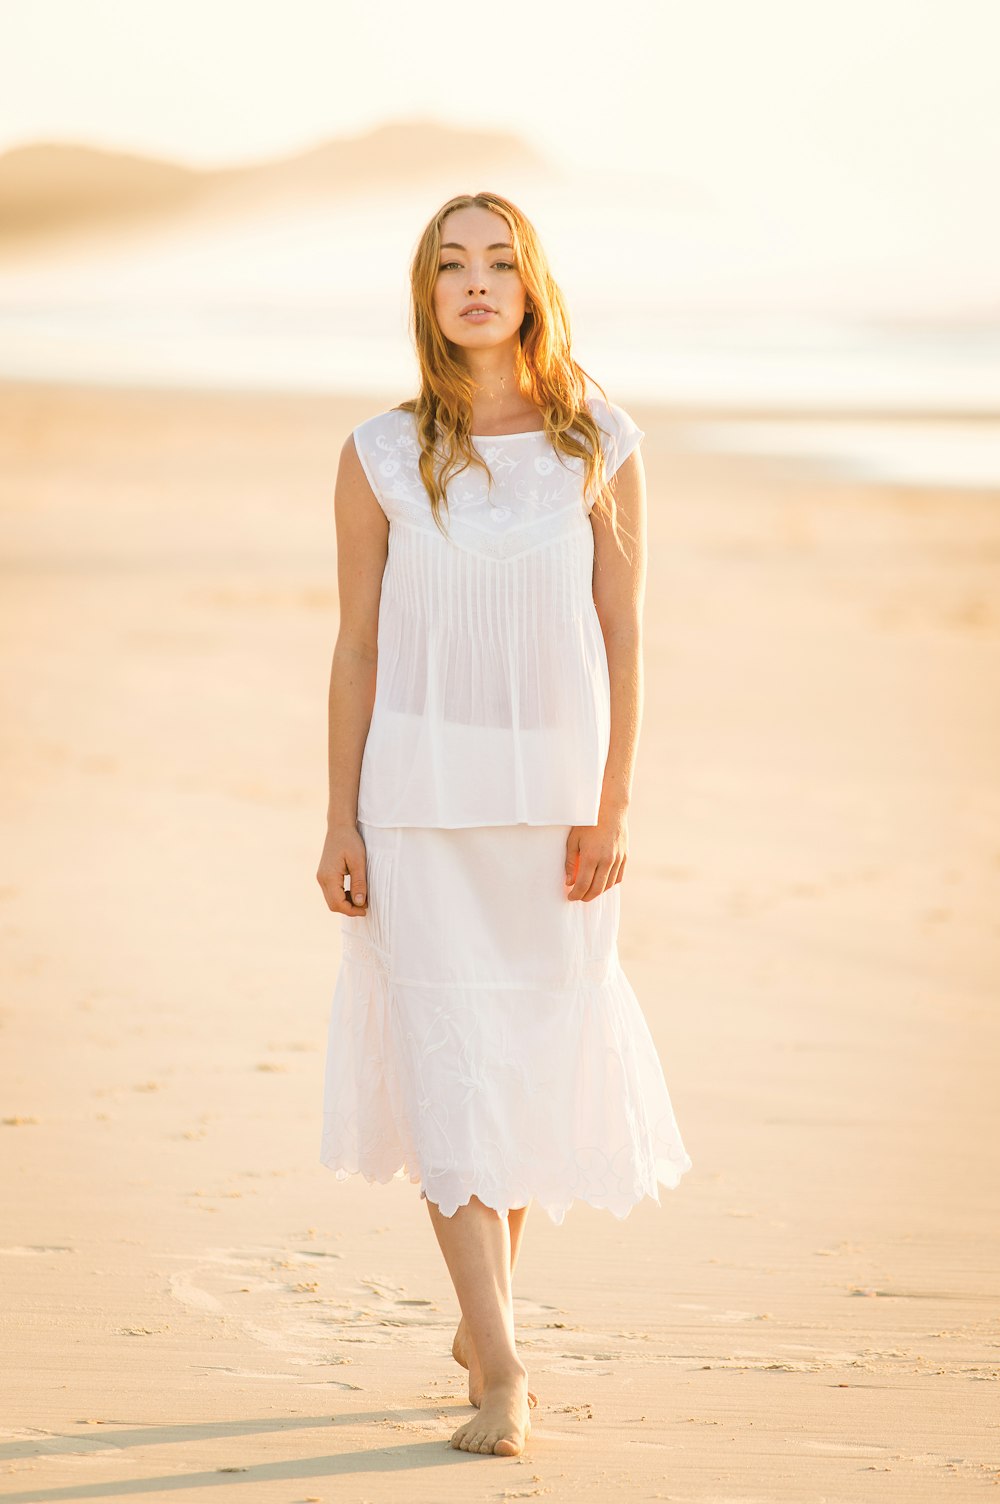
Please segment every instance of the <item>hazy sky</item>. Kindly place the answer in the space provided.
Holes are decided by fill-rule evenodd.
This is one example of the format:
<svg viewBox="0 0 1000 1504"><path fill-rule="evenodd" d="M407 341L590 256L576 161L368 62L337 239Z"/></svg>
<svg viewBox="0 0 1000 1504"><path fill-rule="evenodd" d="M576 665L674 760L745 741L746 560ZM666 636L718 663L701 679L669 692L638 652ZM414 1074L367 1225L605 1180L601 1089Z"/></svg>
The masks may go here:
<svg viewBox="0 0 1000 1504"><path fill-rule="evenodd" d="M38 139L67 139L212 165L296 152L332 136L358 134L386 121L428 117L456 126L510 131L565 168L639 173L632 183L594 180L601 236L574 186L577 208L564 244L546 227L565 264L621 291L622 280L688 303L699 295L804 303L995 314L1000 308L1000 89L1000 0L584 0L504 0L503 4L423 5L401 0L0 0L0 148Z"/></svg>
<svg viewBox="0 0 1000 1504"><path fill-rule="evenodd" d="M730 205L741 203L758 212L801 194L805 210L896 215L918 228L957 214L993 234L998 222L1000 0L606 0L601 4L507 0L502 4L423 5L407 0L49 0L0 0L0 148L38 138L66 138L148 151L207 165L289 151L327 137L418 114L454 123L512 130L567 165L626 166L691 181Z"/></svg>

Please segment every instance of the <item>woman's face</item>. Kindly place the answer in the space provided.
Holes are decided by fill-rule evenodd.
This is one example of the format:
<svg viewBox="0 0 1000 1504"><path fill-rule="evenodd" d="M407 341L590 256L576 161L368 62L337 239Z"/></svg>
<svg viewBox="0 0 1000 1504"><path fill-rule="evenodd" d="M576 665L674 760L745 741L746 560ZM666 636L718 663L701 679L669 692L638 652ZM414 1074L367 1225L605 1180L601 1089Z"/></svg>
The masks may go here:
<svg viewBox="0 0 1000 1504"><path fill-rule="evenodd" d="M526 309L526 290L514 262L509 229L503 218L489 210L476 206L453 210L443 222L439 267L434 292L434 310L445 338L468 349L491 348L517 336ZM479 304L489 312L462 312Z"/></svg>

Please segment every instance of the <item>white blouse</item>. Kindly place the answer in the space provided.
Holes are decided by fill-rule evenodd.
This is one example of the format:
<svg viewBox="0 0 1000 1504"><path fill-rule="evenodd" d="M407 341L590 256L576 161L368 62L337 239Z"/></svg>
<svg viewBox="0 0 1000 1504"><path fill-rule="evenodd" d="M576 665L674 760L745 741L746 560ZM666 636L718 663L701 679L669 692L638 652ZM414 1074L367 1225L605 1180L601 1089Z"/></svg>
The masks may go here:
<svg viewBox="0 0 1000 1504"><path fill-rule="evenodd" d="M457 827L526 823L532 825L596 823L610 736L610 685L605 643L593 596L594 535L583 493L583 461L559 455L543 432L471 437L494 481L472 466L450 480L442 519L448 538L436 526L418 468L419 447L413 413L392 409L362 422L352 432L361 464L389 523L388 552L380 598L376 692L360 773L358 819L371 825ZM594 394L585 400L606 439L606 474L610 477L645 435L622 408Z"/></svg>

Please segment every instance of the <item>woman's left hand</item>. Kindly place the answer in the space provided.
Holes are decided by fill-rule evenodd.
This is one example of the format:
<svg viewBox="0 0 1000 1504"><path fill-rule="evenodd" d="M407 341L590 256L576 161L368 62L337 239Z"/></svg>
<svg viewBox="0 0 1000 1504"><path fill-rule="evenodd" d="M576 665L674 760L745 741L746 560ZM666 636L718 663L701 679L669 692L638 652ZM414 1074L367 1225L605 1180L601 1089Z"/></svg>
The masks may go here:
<svg viewBox="0 0 1000 1504"><path fill-rule="evenodd" d="M568 835L564 882L567 886L566 899L591 901L621 881L624 874L628 848L627 814L623 809L610 812L602 811L595 826L573 826Z"/></svg>

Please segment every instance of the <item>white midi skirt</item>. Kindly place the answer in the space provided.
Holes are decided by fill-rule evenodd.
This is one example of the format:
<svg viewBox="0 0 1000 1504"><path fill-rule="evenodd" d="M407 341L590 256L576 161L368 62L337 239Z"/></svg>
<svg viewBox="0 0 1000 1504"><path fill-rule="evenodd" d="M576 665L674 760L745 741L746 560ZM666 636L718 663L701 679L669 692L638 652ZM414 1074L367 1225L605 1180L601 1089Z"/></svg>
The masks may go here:
<svg viewBox="0 0 1000 1504"><path fill-rule="evenodd" d="M589 901L567 900L563 869L570 826L378 827L358 822L367 853L368 913L341 917L342 955L329 1022L321 1159L340 1179L359 1173L371 1182L406 1176L449 1217L474 1195L501 1214L535 1200L559 1224L576 1198L622 1218L647 1194L659 1204L658 1184L673 1189L692 1164L680 1135L657 1052L638 1000L620 965L617 942L622 884Z"/></svg>

